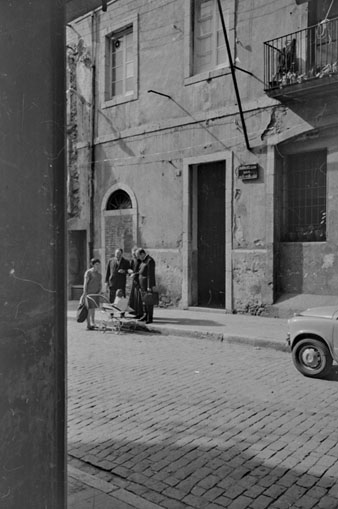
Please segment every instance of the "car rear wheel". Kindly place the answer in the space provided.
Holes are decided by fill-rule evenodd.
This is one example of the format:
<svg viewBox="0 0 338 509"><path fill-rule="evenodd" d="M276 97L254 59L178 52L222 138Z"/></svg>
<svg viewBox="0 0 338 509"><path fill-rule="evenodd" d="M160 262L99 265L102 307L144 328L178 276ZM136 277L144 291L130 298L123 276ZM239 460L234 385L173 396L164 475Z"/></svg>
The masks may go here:
<svg viewBox="0 0 338 509"><path fill-rule="evenodd" d="M317 377L322 376L328 372L332 365L333 361L332 357L328 348L324 343L316 339L308 338L309 339L304 339L295 345L292 351L292 358L295 366L303 375L311 377Z"/></svg>

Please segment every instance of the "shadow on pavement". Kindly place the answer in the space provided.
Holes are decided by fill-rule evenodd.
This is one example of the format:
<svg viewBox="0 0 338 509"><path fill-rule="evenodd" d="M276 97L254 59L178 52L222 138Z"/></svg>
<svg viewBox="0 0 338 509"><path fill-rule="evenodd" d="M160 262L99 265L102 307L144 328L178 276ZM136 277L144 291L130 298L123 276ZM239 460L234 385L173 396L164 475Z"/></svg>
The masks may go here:
<svg viewBox="0 0 338 509"><path fill-rule="evenodd" d="M229 438L237 434L235 430L210 434L210 426L195 425L192 434L179 432L184 423L177 423L177 429L166 430L166 437L160 438L163 433L163 424L156 440L156 426L148 436L139 436L135 427L135 441L131 442L108 439L104 441L97 438L94 444L77 441L69 442L70 464L112 484L117 488L130 492L164 508L171 507L176 509L209 507L222 508L228 507L235 499L239 507L268 507L272 509L291 507L319 507L319 502L324 500L328 507L336 507L338 488L337 479L332 476L324 476L328 467L310 465L305 459L309 454L308 449L299 445L295 456L295 446L291 443L288 455L265 433L256 432L246 439L240 431L236 440ZM82 509L75 504L76 493L81 487L72 480L69 484L69 496L73 496L73 500L70 504L70 509ZM294 467L297 459L298 464L304 461L303 467Z"/></svg>
<svg viewBox="0 0 338 509"><path fill-rule="evenodd" d="M82 337L73 321L69 327L69 349L68 418L69 434L68 450L71 465L166 509L261 509L314 508L337 509L338 489L338 465L336 413L336 386L325 381L306 379L293 367L291 359L272 350L236 347L225 343L169 341L159 337L135 340L126 336L116 336L114 341L109 337L95 333ZM78 486L73 484L72 502L68 509L104 509L93 500L91 505L75 506ZM154 507L146 503L131 506L135 509Z"/></svg>
<svg viewBox="0 0 338 509"><path fill-rule="evenodd" d="M326 375L322 377L319 378L322 380L333 381L338 382L338 366L336 365L334 365Z"/></svg>

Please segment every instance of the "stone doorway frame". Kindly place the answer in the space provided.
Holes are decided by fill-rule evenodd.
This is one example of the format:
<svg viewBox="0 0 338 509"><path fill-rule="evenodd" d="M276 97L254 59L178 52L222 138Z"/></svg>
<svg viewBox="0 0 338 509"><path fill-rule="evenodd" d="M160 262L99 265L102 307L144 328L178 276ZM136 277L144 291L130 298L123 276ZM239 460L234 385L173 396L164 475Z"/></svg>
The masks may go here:
<svg viewBox="0 0 338 509"><path fill-rule="evenodd" d="M136 245L138 245L138 234L137 236L138 228L138 212L137 201L134 193L129 186L121 183L118 183L113 185L107 190L102 199L101 204L101 262L102 268L106 266L106 259L105 254L106 250L105 223L106 217L128 215L132 215L133 229L133 237ZM122 190L126 192L129 196L132 204L132 208L127 209L111 210L106 210L107 201L112 194L118 190Z"/></svg>
<svg viewBox="0 0 338 509"><path fill-rule="evenodd" d="M183 270L182 293L182 307L187 308L192 305L193 289L193 277L194 277L192 265L193 237L193 231L197 224L197 220L196 216L191 209L191 193L198 192L192 188L192 169L200 164L224 161L225 167L225 272L225 310L231 312L233 308L232 260L232 228L233 206L233 152L229 151L222 151L215 153L193 157L183 158L183 243L182 258Z"/></svg>

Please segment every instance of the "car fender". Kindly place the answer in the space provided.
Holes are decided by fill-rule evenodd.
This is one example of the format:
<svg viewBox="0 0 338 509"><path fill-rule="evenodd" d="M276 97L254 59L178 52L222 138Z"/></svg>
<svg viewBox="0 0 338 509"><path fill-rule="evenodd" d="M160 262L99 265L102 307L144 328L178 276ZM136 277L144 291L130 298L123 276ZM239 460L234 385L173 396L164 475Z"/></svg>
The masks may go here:
<svg viewBox="0 0 338 509"><path fill-rule="evenodd" d="M328 318L322 318L306 316L307 317L300 316L296 316L289 320L290 345L292 349L297 342L304 337L316 336L322 339L327 345L332 355L333 355L333 346L332 344L334 324L332 319Z"/></svg>

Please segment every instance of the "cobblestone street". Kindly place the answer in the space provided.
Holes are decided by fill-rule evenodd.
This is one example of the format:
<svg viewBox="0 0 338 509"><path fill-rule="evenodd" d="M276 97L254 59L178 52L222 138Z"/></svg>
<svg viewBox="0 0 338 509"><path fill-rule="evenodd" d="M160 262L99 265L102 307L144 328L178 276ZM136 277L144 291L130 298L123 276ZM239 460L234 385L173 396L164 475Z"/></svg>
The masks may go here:
<svg viewBox="0 0 338 509"><path fill-rule="evenodd" d="M70 466L98 478L109 492L109 483L126 496L116 508L134 508L133 496L142 497L144 509L164 508L169 509L197 508L220 509L281 509L300 508L338 509L338 491L337 368L327 380L311 380L300 375L293 366L290 354L268 349L209 340L152 335L87 332L82 325L70 320L68 332L68 449ZM90 508L116 507L97 503ZM71 482L70 491L77 488Z"/></svg>

